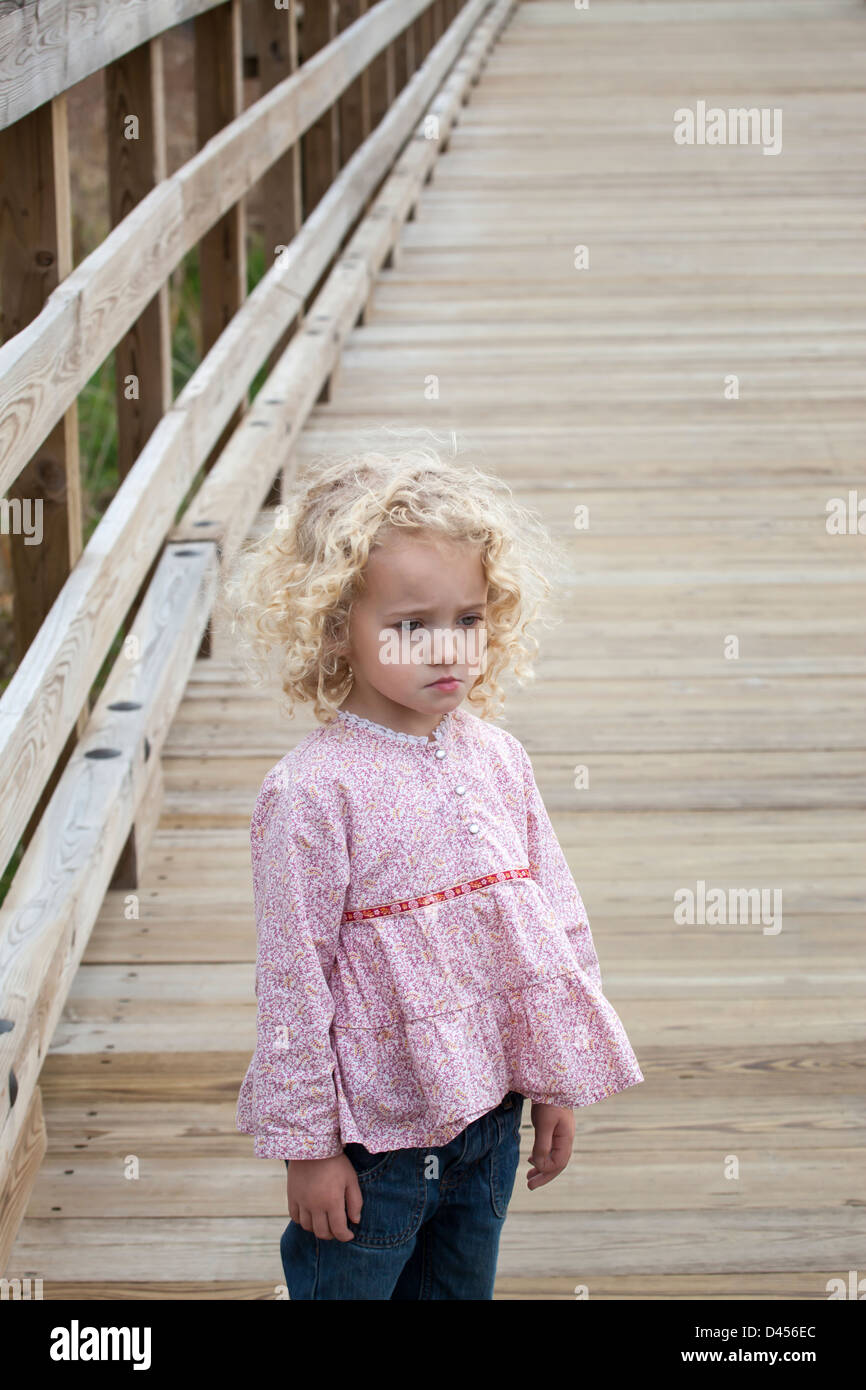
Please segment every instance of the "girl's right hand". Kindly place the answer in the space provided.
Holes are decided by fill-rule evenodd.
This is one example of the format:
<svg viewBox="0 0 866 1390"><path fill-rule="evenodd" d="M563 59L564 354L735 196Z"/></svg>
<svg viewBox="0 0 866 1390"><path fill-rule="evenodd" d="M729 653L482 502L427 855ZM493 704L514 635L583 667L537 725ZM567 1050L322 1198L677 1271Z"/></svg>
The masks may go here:
<svg viewBox="0 0 866 1390"><path fill-rule="evenodd" d="M363 1198L354 1167L345 1153L325 1159L290 1159L287 1172L287 1196L289 1213L292 1220L321 1239L336 1239L346 1241L354 1239L354 1234L348 1227L347 1218L356 1224L360 1221Z"/></svg>

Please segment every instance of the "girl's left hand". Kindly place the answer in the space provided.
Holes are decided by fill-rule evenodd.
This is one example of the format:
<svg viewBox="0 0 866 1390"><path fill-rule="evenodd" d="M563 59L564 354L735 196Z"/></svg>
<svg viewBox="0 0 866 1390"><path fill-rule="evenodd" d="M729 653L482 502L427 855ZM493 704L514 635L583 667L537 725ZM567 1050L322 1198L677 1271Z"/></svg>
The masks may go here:
<svg viewBox="0 0 866 1390"><path fill-rule="evenodd" d="M572 1109L533 1102L531 1108L531 1118L535 1133L532 1152L528 1160L531 1166L527 1175L527 1186L531 1189L544 1185L559 1175L566 1167L571 1157L575 1132L575 1115Z"/></svg>

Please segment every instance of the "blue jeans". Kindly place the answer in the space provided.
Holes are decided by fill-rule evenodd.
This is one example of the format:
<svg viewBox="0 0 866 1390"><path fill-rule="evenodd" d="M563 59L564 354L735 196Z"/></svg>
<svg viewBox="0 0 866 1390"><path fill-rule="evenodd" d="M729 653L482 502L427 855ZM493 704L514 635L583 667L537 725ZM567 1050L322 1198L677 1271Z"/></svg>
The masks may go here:
<svg viewBox="0 0 866 1390"><path fill-rule="evenodd" d="M280 1249L290 1300L492 1300L500 1238L519 1165L523 1095L512 1091L492 1110L477 1118L445 1146L397 1149L374 1154L358 1143L347 1143L343 1149L355 1169L363 1200L361 1221L348 1223L355 1236L352 1241L323 1240L291 1220L282 1235Z"/></svg>

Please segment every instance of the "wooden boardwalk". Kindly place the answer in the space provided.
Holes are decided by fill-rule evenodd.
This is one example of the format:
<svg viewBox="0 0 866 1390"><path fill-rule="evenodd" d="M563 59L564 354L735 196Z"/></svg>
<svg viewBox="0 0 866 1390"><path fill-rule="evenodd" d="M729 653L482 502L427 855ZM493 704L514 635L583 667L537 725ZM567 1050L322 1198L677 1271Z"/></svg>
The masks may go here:
<svg viewBox="0 0 866 1390"><path fill-rule="evenodd" d="M502 37L375 294L369 322L352 333L331 402L317 408L301 439L300 457L384 422L458 430L481 465L498 470L556 531L572 535L579 573L566 623L546 640L535 690L512 697L508 725L525 744L589 912L607 995L620 1014L647 1079L643 1085L579 1112L575 1156L561 1179L531 1194L520 1175L503 1237L498 1298L646 1298L826 1298L826 1280L864 1266L863 982L864 539L826 531L826 502L863 485L864 375L863 252L866 10L860 3L594 3L587 13L550 0L523 4ZM283 1280L277 1244L286 1219L284 1165L260 1160L234 1126L236 1095L254 1044L254 938L248 843L249 814L262 776L314 722L286 728L270 705L243 688L221 648L198 663L164 752L165 806L132 919L124 893L108 894L41 1076L49 1146L7 1273L43 1275L46 1298L270 1298ZM672 112L697 103L783 109L783 152L767 157L757 147L675 145ZM783 926L675 924L674 893L702 881L710 888L782 890ZM574 529L575 506L589 508L589 530ZM588 767L589 789L574 789L576 766ZM589 248L589 268L573 266L578 245ZM739 378L739 399L724 398L729 375Z"/></svg>

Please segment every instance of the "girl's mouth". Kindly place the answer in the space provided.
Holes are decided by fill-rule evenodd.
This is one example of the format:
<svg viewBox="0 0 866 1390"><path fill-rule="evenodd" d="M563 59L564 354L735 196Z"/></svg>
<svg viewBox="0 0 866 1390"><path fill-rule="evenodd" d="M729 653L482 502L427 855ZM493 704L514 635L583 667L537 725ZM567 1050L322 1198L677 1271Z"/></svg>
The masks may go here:
<svg viewBox="0 0 866 1390"><path fill-rule="evenodd" d="M436 688L450 691L456 689L459 685L459 680L455 677L444 677L431 684Z"/></svg>

